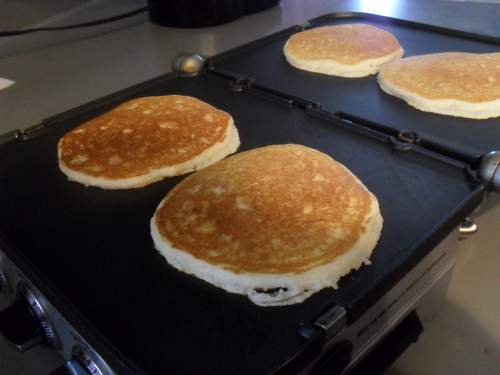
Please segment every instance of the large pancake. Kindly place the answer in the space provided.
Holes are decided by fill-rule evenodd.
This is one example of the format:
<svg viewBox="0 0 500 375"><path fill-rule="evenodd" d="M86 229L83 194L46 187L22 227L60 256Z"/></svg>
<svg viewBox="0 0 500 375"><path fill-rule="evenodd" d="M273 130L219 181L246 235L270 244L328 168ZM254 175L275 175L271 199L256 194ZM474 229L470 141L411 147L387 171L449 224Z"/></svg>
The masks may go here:
<svg viewBox="0 0 500 375"><path fill-rule="evenodd" d="M284 48L284 53L287 60L291 65L303 70L337 76L348 77L361 77L376 73L382 64L401 57L404 52L394 35L384 30L368 24L345 24L343 25L319 27L294 34L287 41Z"/></svg>
<svg viewBox="0 0 500 375"><path fill-rule="evenodd" d="M325 287L336 287L340 277L368 262L381 233L382 221L377 200L349 170L323 153L303 146L290 144L267 146L238 154L189 176L170 191L160 204L151 221L151 232L156 247L172 266L231 292L247 295L255 303L261 305L284 305L303 301L313 293Z"/></svg>
<svg viewBox="0 0 500 375"><path fill-rule="evenodd" d="M378 77L378 81L382 89L389 94L403 99L412 106L420 110L442 114L477 119L482 119L500 116L500 53L479 54L456 52L448 52L410 57L389 63L383 66Z"/></svg>
<svg viewBox="0 0 500 375"><path fill-rule="evenodd" d="M236 151L240 143L238 132L230 115L200 100L186 96L171 95L167 96L145 97L131 100L100 116L91 120L67 133L58 143L59 168L71 179L86 185L92 185L107 189L121 189L141 187L169 176L174 176L194 171L216 162Z"/></svg>

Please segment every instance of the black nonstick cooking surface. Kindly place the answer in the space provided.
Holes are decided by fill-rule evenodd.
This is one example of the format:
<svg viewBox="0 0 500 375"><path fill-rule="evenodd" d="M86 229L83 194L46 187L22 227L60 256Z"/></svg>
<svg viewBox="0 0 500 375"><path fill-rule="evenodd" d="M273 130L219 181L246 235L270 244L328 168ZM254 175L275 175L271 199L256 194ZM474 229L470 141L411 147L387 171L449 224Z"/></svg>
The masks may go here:
<svg viewBox="0 0 500 375"><path fill-rule="evenodd" d="M268 374L304 347L304 342L297 334L298 324L311 322L324 310L338 303L347 308L349 321L354 320L376 301L456 226L481 201L483 186L468 175L466 166L415 148L405 151L395 151L387 136L340 124L249 89L238 92L233 91L226 80L207 74L193 78L164 77L46 121L46 130L26 140L16 140L0 145L0 234L5 252L26 261L54 292L56 308L65 303L85 319L80 331L98 333L123 356L149 374ZM343 278L339 290L327 289L316 294L303 303L284 307L258 307L242 296L228 293L170 267L153 247L149 231L149 221L158 203L183 177L170 178L141 189L118 191L103 190L68 181L57 167L57 142L68 130L132 97L166 94L181 94L194 96L232 114L241 137L241 151L270 144L299 143L321 150L347 166L378 197L384 219L383 235L372 257L372 264Z"/></svg>
<svg viewBox="0 0 500 375"><path fill-rule="evenodd" d="M303 71L293 67L287 63L282 51L286 40L294 33L301 30L297 27L270 36L215 57L210 62L215 70L228 73L238 77L250 77L257 84L321 104L324 109L333 113L344 112L349 119L351 115L392 128L398 131L414 131L421 137L440 144L444 147L461 152L474 158L493 150L500 150L500 118L481 120L475 120L429 113L420 111L408 105L402 100L386 94L379 88L375 75L362 78L341 78ZM476 36L459 31L447 30L400 20L367 14L331 14L311 21L309 27L313 27L351 23L368 23L382 28L394 34L404 49L406 56L452 51L483 53L490 52L500 52L500 38Z"/></svg>

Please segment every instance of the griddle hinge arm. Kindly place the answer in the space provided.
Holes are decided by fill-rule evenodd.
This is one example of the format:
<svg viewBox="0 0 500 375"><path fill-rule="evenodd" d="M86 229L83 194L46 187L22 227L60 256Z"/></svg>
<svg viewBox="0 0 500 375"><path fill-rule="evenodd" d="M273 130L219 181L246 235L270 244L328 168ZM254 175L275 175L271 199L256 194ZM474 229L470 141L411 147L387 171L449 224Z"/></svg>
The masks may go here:
<svg viewBox="0 0 500 375"><path fill-rule="evenodd" d="M35 137L47 130L47 128L43 122L37 124L27 128L21 131L21 139L24 140L30 139Z"/></svg>
<svg viewBox="0 0 500 375"><path fill-rule="evenodd" d="M326 311L322 314L311 324L301 324L298 331L300 336L306 340L303 348L298 354L291 358L279 368L272 372L273 375L285 375L298 373L313 360L319 356L323 349L324 345L328 339L340 332L345 325L346 321L346 310L342 307L336 305Z"/></svg>
<svg viewBox="0 0 500 375"><path fill-rule="evenodd" d="M0 135L0 145L8 143L12 141L14 141L18 140L22 138L22 132L18 129L11 131L4 134Z"/></svg>
<svg viewBox="0 0 500 375"><path fill-rule="evenodd" d="M327 337L332 337L339 333L346 325L346 309L340 306L336 305L331 308L325 312L316 319L313 324L324 331Z"/></svg>
<svg viewBox="0 0 500 375"><path fill-rule="evenodd" d="M19 130L19 129L0 135L0 145L8 143L12 141L22 141L30 139L42 133L48 129L43 122L27 128L23 130Z"/></svg>

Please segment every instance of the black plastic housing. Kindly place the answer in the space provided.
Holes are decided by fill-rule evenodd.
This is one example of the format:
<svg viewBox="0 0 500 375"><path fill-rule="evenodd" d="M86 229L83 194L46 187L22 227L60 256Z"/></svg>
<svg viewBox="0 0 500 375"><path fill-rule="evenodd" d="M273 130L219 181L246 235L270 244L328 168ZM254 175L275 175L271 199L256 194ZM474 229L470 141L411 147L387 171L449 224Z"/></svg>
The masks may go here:
<svg viewBox="0 0 500 375"><path fill-rule="evenodd" d="M205 27L217 25L233 21L243 16L270 8L278 4L280 0L184 0L180 1L160 0L148 0L150 21L160 25L166 26L188 28Z"/></svg>

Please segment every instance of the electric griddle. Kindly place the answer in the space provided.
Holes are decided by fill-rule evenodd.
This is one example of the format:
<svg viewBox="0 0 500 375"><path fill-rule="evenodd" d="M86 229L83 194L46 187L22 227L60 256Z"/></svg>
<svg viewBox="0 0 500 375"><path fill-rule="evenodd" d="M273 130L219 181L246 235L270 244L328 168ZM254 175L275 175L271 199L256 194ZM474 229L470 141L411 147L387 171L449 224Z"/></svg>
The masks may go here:
<svg viewBox="0 0 500 375"><path fill-rule="evenodd" d="M31 129L9 133L0 139L0 247L33 284L117 373L240 374L293 373L303 366L294 359L306 360L322 350L315 345L326 338L314 322L339 308L346 314L344 324L353 324L415 267L481 202L486 187L474 170L482 154L500 147L500 127L497 120L476 121L421 113L380 92L374 78L346 80L301 72L287 65L280 51L284 41L297 27L214 58L196 75L186 76L180 72L165 75L48 119ZM154 248L149 231L149 221L160 201L184 176L166 179L140 189L113 191L84 186L68 180L59 170L57 162L57 142L69 130L125 101L136 97L169 94L191 95L232 114L241 139L239 152L271 144L299 143L322 151L348 167L378 197L384 222L382 236L371 258L372 264L343 277L337 290L325 289L300 304L281 307L258 307L243 296L231 294L170 267ZM362 20L382 26L397 35L407 55L447 49L451 40L462 50L484 51L495 47L499 41L377 17L360 15L350 18L334 15L311 21L311 25Z"/></svg>

